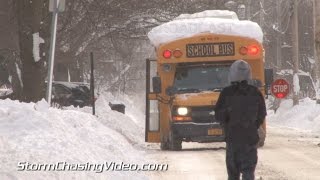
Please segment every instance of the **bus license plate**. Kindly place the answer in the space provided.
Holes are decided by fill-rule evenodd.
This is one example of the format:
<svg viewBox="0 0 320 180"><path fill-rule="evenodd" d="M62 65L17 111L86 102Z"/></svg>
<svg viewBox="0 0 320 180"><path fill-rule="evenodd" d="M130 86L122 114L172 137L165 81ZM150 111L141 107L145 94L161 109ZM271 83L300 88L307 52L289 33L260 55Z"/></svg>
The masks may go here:
<svg viewBox="0 0 320 180"><path fill-rule="evenodd" d="M222 135L222 129L216 128L211 128L213 129L208 129L208 135L217 136L218 135Z"/></svg>

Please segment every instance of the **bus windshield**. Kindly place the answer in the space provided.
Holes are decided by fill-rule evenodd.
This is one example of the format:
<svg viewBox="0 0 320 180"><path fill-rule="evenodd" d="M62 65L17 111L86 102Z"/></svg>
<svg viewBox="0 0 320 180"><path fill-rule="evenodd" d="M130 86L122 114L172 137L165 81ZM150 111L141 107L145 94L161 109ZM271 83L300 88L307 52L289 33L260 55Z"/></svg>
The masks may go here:
<svg viewBox="0 0 320 180"><path fill-rule="evenodd" d="M229 85L228 78L229 71L230 65L211 65L205 64L207 65L179 66L177 67L175 77L174 86L177 90L177 93L194 93L204 91L221 91L225 87Z"/></svg>

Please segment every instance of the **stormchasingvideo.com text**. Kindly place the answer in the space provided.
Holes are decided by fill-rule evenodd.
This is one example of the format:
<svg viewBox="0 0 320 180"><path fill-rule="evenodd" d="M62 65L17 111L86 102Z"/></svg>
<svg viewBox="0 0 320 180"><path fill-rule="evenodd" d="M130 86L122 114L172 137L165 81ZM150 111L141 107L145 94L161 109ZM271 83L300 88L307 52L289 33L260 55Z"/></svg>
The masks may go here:
<svg viewBox="0 0 320 180"><path fill-rule="evenodd" d="M19 171L89 171L97 173L100 173L108 171L167 171L168 169L168 164L138 164L130 163L118 162L120 163L115 162L93 163L70 163L66 162L48 163L38 163L22 162L18 162L17 169Z"/></svg>

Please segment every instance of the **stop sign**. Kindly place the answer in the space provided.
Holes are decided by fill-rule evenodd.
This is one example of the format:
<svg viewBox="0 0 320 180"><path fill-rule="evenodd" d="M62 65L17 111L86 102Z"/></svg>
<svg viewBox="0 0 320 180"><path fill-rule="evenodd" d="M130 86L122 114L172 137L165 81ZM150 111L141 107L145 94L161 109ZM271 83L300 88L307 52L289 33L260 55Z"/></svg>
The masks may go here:
<svg viewBox="0 0 320 180"><path fill-rule="evenodd" d="M289 83L284 79L278 79L274 81L271 86L271 91L273 95L277 98L281 99L286 97L288 95L289 91Z"/></svg>

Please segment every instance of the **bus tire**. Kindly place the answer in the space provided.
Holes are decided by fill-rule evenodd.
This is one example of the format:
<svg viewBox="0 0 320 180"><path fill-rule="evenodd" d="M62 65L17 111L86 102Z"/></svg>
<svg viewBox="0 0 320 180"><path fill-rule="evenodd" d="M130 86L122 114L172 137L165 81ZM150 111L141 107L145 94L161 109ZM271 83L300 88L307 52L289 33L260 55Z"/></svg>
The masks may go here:
<svg viewBox="0 0 320 180"><path fill-rule="evenodd" d="M258 130L259 140L257 145L258 149L259 147L263 147L265 142L266 137L266 133L262 126L260 126Z"/></svg>
<svg viewBox="0 0 320 180"><path fill-rule="evenodd" d="M182 140L178 139L180 138L175 137L174 133L171 132L170 134L169 145L169 149L173 151L178 151L182 150Z"/></svg>

